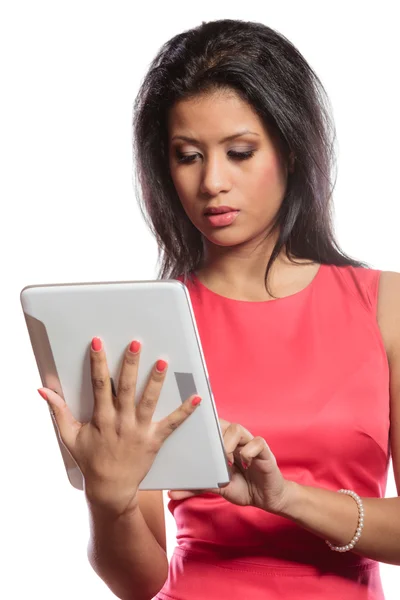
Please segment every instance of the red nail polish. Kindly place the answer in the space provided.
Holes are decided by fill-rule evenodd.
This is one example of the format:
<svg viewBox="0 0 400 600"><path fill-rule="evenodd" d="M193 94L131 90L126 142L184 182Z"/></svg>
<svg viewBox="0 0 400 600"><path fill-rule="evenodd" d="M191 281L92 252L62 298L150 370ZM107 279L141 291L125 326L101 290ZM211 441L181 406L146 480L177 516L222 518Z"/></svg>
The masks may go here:
<svg viewBox="0 0 400 600"><path fill-rule="evenodd" d="M48 398L46 394L43 390L39 389L37 390L41 396L44 400L48 401Z"/></svg>
<svg viewBox="0 0 400 600"><path fill-rule="evenodd" d="M192 400L192 404L193 406L197 406L201 401L201 397L197 396L195 396Z"/></svg>
<svg viewBox="0 0 400 600"><path fill-rule="evenodd" d="M242 461L241 460L243 469L245 469L245 471L248 467L248 465Z"/></svg>
<svg viewBox="0 0 400 600"><path fill-rule="evenodd" d="M228 461L229 468L230 467L234 466L232 465L234 464L230 461Z"/></svg>
<svg viewBox="0 0 400 600"><path fill-rule="evenodd" d="M163 360L159 359L156 364L156 368L158 372L163 372L166 368L167 366L167 362Z"/></svg>
<svg viewBox="0 0 400 600"><path fill-rule="evenodd" d="M135 354L140 350L141 344L137 341L132 341L129 348L130 352L131 352Z"/></svg>
<svg viewBox="0 0 400 600"><path fill-rule="evenodd" d="M96 337L95 336L92 340L92 349L97 352L101 350L102 348L102 342L100 338Z"/></svg>

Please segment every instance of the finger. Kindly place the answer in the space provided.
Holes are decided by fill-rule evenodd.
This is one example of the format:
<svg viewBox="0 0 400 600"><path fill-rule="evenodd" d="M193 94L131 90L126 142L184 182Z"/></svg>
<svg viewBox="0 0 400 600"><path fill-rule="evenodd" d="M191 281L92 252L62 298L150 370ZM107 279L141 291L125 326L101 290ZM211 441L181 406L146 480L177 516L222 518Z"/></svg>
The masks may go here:
<svg viewBox="0 0 400 600"><path fill-rule="evenodd" d="M225 432L227 429L231 424L231 423L221 418L219 418L219 422L222 434L223 436L225 433Z"/></svg>
<svg viewBox="0 0 400 600"><path fill-rule="evenodd" d="M239 424L231 423L228 428L226 428L223 438L225 450L229 462L233 463L235 458L235 453L236 449L241 447L245 445L254 438L249 431Z"/></svg>
<svg viewBox="0 0 400 600"><path fill-rule="evenodd" d="M46 400L54 421L57 427L61 439L68 450L72 453L78 433L83 424L74 418L63 398L53 391L46 388L39 388L38 393Z"/></svg>
<svg viewBox="0 0 400 600"><path fill-rule="evenodd" d="M196 491L192 490L172 490L167 492L167 494L170 499L175 500L180 500L191 497L196 496L202 493L200 490Z"/></svg>
<svg viewBox="0 0 400 600"><path fill-rule="evenodd" d="M192 414L197 410L201 403L201 397L194 395L192 395L182 403L182 405L159 422L155 424L156 426L156 436L161 444Z"/></svg>
<svg viewBox="0 0 400 600"><path fill-rule="evenodd" d="M115 409L113 401L111 383L105 354L102 341L98 338L93 338L90 350L91 379L92 383L94 400L93 421L100 423L107 422L115 416Z"/></svg>
<svg viewBox="0 0 400 600"><path fill-rule="evenodd" d="M202 495L209 493L222 495L219 488L211 489L195 490L171 490L167 492L168 497L174 500L180 500L195 496Z"/></svg>
<svg viewBox="0 0 400 600"><path fill-rule="evenodd" d="M118 389L115 403L117 408L123 412L132 412L134 408L134 403L139 365L141 346L140 342L132 341L128 348L126 350L122 367L118 383Z"/></svg>
<svg viewBox="0 0 400 600"><path fill-rule="evenodd" d="M166 362L159 359L152 369L146 386L143 394L136 406L136 417L138 421L147 424L151 422L166 375L168 366Z"/></svg>
<svg viewBox="0 0 400 600"><path fill-rule="evenodd" d="M239 456L240 456L240 460L244 469L249 468L254 458L258 458L264 460L271 460L275 461L275 458L267 444L264 438L258 436L253 438L250 442L240 449Z"/></svg>

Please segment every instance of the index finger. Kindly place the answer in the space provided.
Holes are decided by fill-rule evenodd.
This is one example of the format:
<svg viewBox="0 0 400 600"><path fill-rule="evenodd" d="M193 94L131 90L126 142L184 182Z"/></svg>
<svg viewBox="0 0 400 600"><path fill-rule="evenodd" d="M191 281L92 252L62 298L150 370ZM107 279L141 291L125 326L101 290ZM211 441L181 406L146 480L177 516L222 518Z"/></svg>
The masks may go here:
<svg viewBox="0 0 400 600"><path fill-rule="evenodd" d="M223 435L231 424L231 423L221 418L219 418L219 422L221 429Z"/></svg>

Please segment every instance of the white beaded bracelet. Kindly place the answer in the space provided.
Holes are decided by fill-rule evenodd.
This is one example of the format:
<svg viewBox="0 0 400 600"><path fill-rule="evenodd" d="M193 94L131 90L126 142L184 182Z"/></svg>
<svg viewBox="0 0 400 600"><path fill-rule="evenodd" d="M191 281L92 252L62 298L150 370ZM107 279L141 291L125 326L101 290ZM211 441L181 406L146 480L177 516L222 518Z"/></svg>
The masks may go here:
<svg viewBox="0 0 400 600"><path fill-rule="evenodd" d="M325 540L330 549L337 552L346 552L352 550L360 538L361 534L364 524L364 510L362 501L360 497L355 492L351 490L342 489L337 492L346 494L352 497L356 501L358 508L358 524L356 532L349 544L342 546L336 546L327 540Z"/></svg>

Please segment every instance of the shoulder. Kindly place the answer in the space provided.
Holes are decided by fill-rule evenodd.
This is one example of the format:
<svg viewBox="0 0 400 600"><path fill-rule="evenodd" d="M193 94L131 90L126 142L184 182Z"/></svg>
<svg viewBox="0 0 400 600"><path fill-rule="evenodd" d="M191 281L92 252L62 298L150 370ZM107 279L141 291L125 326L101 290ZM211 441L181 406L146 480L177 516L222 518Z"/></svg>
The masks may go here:
<svg viewBox="0 0 400 600"><path fill-rule="evenodd" d="M373 314L375 319L377 310L379 281L382 271L367 267L347 265L340 266L330 265L330 270L333 276L336 280L346 292L351 294L363 307L369 314Z"/></svg>
<svg viewBox="0 0 400 600"><path fill-rule="evenodd" d="M345 267L334 267L334 270L343 281L347 288L352 294L364 307L373 318L377 320L389 362L395 355L400 357L400 273L392 271L385 271L364 267L343 266Z"/></svg>
<svg viewBox="0 0 400 600"><path fill-rule="evenodd" d="M400 356L400 273L391 271L382 271L379 282L377 313L377 317L389 359L395 356Z"/></svg>

